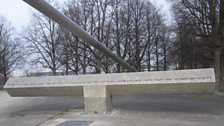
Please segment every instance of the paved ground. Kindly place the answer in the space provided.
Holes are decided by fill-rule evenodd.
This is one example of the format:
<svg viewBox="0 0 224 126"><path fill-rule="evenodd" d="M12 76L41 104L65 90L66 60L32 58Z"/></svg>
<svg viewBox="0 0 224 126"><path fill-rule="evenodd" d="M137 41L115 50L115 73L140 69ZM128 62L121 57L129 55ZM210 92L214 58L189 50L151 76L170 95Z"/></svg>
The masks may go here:
<svg viewBox="0 0 224 126"><path fill-rule="evenodd" d="M31 98L11 97L4 91L0 91L0 126L34 126L41 123L50 118L67 109L79 104L83 102L81 97L77 97L73 98L69 97L61 97L57 98L53 97L49 97Z"/></svg>
<svg viewBox="0 0 224 126"><path fill-rule="evenodd" d="M113 104L114 110L107 115L101 114L88 114L83 111L83 97L61 97L57 98L53 97L43 98L13 98L7 95L6 91L0 91L0 126L33 126L37 125L46 126L111 126L178 126L223 126L224 122L224 96L208 95L180 96L122 96L113 97ZM87 123L83 123L83 121L87 121Z"/></svg>

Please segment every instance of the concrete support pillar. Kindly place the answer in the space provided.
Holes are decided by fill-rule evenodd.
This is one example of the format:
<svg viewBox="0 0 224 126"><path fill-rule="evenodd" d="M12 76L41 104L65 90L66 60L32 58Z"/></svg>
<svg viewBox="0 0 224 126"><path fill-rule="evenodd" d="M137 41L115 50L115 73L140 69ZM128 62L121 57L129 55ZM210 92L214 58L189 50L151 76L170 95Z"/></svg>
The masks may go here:
<svg viewBox="0 0 224 126"><path fill-rule="evenodd" d="M100 86L85 86L83 87L84 97L84 104L85 110L86 112L95 113L105 113L109 112L112 108L111 100L112 100L109 92L107 88L107 86L102 86L102 85Z"/></svg>

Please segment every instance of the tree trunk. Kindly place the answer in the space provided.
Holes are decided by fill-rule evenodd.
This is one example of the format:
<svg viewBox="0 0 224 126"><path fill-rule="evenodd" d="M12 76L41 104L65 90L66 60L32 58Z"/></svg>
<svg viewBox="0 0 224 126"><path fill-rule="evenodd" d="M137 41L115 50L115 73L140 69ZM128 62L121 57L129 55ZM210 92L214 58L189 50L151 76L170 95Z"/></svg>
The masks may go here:
<svg viewBox="0 0 224 126"><path fill-rule="evenodd" d="M66 75L70 74L69 73L69 65L70 64L66 63L65 74Z"/></svg>
<svg viewBox="0 0 224 126"><path fill-rule="evenodd" d="M215 64L214 62L215 66L214 65L215 70L216 84L215 89L218 90L219 90L219 86L221 81L220 82L221 78L221 48L217 48L216 50L215 48L215 55L214 59L216 60L214 60Z"/></svg>
<svg viewBox="0 0 224 126"><path fill-rule="evenodd" d="M6 71L4 74L3 80L4 78L3 82L5 86L6 83L8 78Z"/></svg>
<svg viewBox="0 0 224 126"><path fill-rule="evenodd" d="M101 59L99 57L101 56L97 56L96 61L96 73L99 74L101 73Z"/></svg>
<svg viewBox="0 0 224 126"><path fill-rule="evenodd" d="M158 45L158 38L155 42L155 51L156 55L155 53L156 57L156 71L159 71L159 58Z"/></svg>
<svg viewBox="0 0 224 126"><path fill-rule="evenodd" d="M83 65L82 66L83 70L83 74L84 74L88 73L86 72L87 62L87 49L85 41L84 44L84 49L83 56L84 54L83 61Z"/></svg>
<svg viewBox="0 0 224 126"><path fill-rule="evenodd" d="M57 69L53 68L52 71L53 76L57 75L56 74L56 70Z"/></svg>
<svg viewBox="0 0 224 126"><path fill-rule="evenodd" d="M151 53L149 49L150 49L150 45L147 53L148 57L147 66L149 72L151 69Z"/></svg>
<svg viewBox="0 0 224 126"><path fill-rule="evenodd" d="M167 55L168 54L164 53L164 63L163 67L164 69L162 70L166 71L167 69Z"/></svg>

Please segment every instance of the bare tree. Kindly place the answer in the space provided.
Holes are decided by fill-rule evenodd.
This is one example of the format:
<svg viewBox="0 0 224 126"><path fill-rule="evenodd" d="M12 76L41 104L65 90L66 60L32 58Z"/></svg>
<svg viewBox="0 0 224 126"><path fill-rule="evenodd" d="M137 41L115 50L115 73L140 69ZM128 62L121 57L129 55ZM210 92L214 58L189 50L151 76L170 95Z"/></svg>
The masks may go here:
<svg viewBox="0 0 224 126"><path fill-rule="evenodd" d="M111 23L113 15L113 9L111 3L112 2L107 0L105 1L86 0L82 1L82 0L78 1L70 0L67 6L67 11L65 8L65 13L69 18L75 22L85 30L95 37L106 46L110 49L111 44L110 43ZM105 73L110 72L111 60L102 54L96 49L92 47L80 39L78 37L75 42L74 40L73 42L77 43L78 48L72 51L80 50L78 52L79 57L74 57L70 60L75 60L82 68L82 70L84 74L86 73L86 69L87 67L90 69L94 67L96 73L100 73L102 69ZM76 38L74 34L73 36L75 38ZM76 46L71 47L76 48Z"/></svg>
<svg viewBox="0 0 224 126"><path fill-rule="evenodd" d="M62 55L61 54L60 45L61 41L60 40L61 36L58 29L59 29L59 27L54 21L43 15L38 13L33 13L33 15L31 23L29 27L28 27L24 36L24 40L30 44L28 46L31 56L34 58L33 63L37 64L38 63L43 64L41 65L45 68L49 68L52 72L53 75L56 75L56 71L60 68L61 65L59 61L60 61Z"/></svg>
<svg viewBox="0 0 224 126"><path fill-rule="evenodd" d="M181 20L184 20L188 22L188 23L185 22L186 27L191 28L190 30L196 38L197 44L195 45L198 45L195 51L198 51L196 54L201 54L199 53L198 52L202 51L204 51L202 52L207 55L202 55L203 59L210 59L214 61L213 65L209 66L214 66L216 73L216 79L217 83L219 83L221 79L222 75L221 71L223 62L221 54L223 53L223 46L224 24L224 20L223 16L224 14L223 7L224 9L224 4L223 0L196 0L198 1L190 0L182 0L178 2L174 1L178 4L174 4L174 8L176 11L176 15L180 17L181 15ZM180 23L180 18L179 21Z"/></svg>
<svg viewBox="0 0 224 126"><path fill-rule="evenodd" d="M111 50L115 52L121 58L137 68L140 72L141 66L146 63L152 65L149 63L155 61L151 61L156 53L158 62L157 66L159 67L162 58L161 51L163 40L165 33L160 35L160 29L165 28L163 17L160 13L150 2L146 1L137 0L137 1L132 0L124 1L119 0L111 1L106 0L102 1L89 0L79 1L72 0L67 3L67 8L65 8L65 14L72 20L82 27L88 32L95 37L107 47ZM96 73L100 73L102 70L106 73L113 72L122 72L123 70L121 66L102 54L101 55L100 51L90 46L80 39L68 32L67 34L65 31L64 40L66 45L64 50L67 51L68 49L73 51L64 54L71 56L64 56L63 60L64 59L68 59L66 63L73 72L72 67L78 66L76 71L81 71L81 68L83 68L83 73L85 73L87 65L89 70L90 69L94 68ZM77 43L71 46L71 43ZM155 44L157 47L155 52ZM76 54L73 56L71 55Z"/></svg>
<svg viewBox="0 0 224 126"><path fill-rule="evenodd" d="M128 62L132 65L136 67L139 71L141 70L141 66L146 64L148 66L148 70L150 70L151 64L153 57L155 57L155 54L158 54L158 58L160 57L159 53L155 53L155 43L160 42L162 35L158 36L158 40L155 34L159 33L164 21L161 14L160 15L159 10L154 7L150 2L142 1L135 1L129 0L125 2L118 1L114 4L118 4L116 6L114 20L112 28L114 32L113 37L115 48L117 55ZM120 71L120 67L121 66L117 65L117 70ZM159 47L156 49L160 50L160 45L156 45Z"/></svg>
<svg viewBox="0 0 224 126"><path fill-rule="evenodd" d="M93 55L90 52L92 48L84 41L79 38L75 35L63 29L62 28L62 32L63 38L62 36L62 41L64 41L62 44L64 52L67 55L62 56L67 58L66 62L62 62L67 64L67 70L73 71L77 74L86 74L87 72L87 68L90 69ZM65 15L69 17L71 20L75 22L85 30L93 35L93 30L94 18L92 18L93 14L93 10L92 12L93 6L92 1L88 0L80 0L76 1L72 0L67 3L67 7L64 11Z"/></svg>
<svg viewBox="0 0 224 126"><path fill-rule="evenodd" d="M22 52L22 48L20 44L20 42L18 38L17 39L15 35L14 29L10 24L5 18L0 16L0 75L1 73L4 77L4 82L6 82L8 78L8 77L15 69L16 68L20 65L21 65L24 60L23 59Z"/></svg>

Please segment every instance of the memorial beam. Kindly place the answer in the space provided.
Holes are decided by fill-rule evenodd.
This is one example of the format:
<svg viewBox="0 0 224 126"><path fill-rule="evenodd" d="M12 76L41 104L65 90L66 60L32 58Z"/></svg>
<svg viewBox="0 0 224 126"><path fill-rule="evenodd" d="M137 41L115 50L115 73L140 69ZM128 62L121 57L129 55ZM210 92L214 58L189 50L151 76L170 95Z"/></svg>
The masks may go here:
<svg viewBox="0 0 224 126"><path fill-rule="evenodd" d="M85 111L90 113L94 112L100 113L109 112L112 108L112 103L111 96L128 95L132 96L135 95L172 95L207 94L213 94L215 90L215 75L213 69L196 69L192 70L186 70L164 71L124 73L102 74L79 75L67 76L58 76L36 77L11 77L7 82L4 88L10 96L16 97L43 96L84 96L84 103Z"/></svg>

